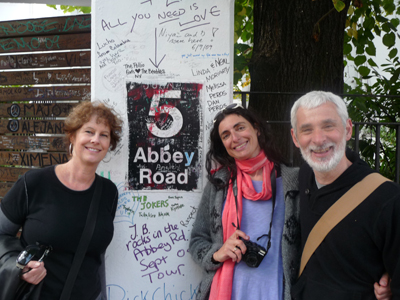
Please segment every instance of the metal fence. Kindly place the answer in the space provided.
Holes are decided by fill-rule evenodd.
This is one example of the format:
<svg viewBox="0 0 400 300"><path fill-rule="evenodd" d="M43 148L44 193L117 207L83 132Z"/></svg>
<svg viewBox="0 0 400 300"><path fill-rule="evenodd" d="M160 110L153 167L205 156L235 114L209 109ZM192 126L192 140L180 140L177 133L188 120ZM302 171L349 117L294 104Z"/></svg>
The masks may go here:
<svg viewBox="0 0 400 300"><path fill-rule="evenodd" d="M378 123L380 122L353 122L354 130L354 135L350 143L354 151L360 154L360 156L364 158L360 150L360 141L368 142L374 146L374 157L371 163L376 171L381 171L381 161L387 159L385 152L387 146L381 142L381 134L382 128L395 128L395 153L394 157L395 161L394 166L394 174L392 179L397 183L399 183L400 177L400 123L394 122ZM304 94L298 93L282 93L260 92L234 92L235 95L240 95L240 99L243 107L247 107L249 96L254 93L261 94L265 94L294 95L299 97ZM379 97L396 98L400 99L400 96L394 95L353 95L348 94L339 96L348 98L353 97ZM268 123L285 125L290 127L290 121L286 120L280 121L267 121ZM294 146L292 142L288 145L291 155L288 162L293 163L293 154ZM368 131L368 139L363 139L366 135L364 128L373 128L373 130ZM290 134L289 129L287 134Z"/></svg>

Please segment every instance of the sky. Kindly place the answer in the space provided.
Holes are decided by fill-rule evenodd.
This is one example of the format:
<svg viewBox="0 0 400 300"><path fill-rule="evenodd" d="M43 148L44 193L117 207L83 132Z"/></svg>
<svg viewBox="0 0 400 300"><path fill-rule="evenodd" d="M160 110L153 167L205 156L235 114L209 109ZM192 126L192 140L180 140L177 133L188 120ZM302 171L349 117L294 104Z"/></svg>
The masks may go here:
<svg viewBox="0 0 400 300"><path fill-rule="evenodd" d="M52 8L48 7L44 4L37 4L15 3L8 3L0 2L0 21L18 20L23 19L39 18L57 16L62 16L65 14L60 10L56 10Z"/></svg>

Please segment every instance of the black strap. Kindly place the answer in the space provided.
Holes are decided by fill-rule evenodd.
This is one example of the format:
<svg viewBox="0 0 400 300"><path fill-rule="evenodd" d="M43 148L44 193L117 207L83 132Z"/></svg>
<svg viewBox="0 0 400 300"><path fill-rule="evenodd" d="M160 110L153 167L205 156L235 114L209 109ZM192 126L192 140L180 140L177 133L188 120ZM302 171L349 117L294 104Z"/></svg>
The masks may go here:
<svg viewBox="0 0 400 300"><path fill-rule="evenodd" d="M60 300L69 300L71 295L72 290L77 276L83 260L92 237L96 222L101 195L102 187L101 181L102 177L96 175L95 189L91 203L89 209L84 230L81 237L77 250L74 256L73 262L66 281L61 295Z"/></svg>
<svg viewBox="0 0 400 300"><path fill-rule="evenodd" d="M271 246L271 235L273 219L275 207L276 199L276 180L275 167L274 167L271 172L271 176L270 174L271 179L272 199L272 206L271 219L269 228L267 250L268 251ZM233 189L233 193L235 198L235 202L237 215L237 227L233 224L239 231L240 229L240 225L238 217L238 213L237 194L237 181L235 180L232 187ZM256 239L259 240L262 236L258 238Z"/></svg>

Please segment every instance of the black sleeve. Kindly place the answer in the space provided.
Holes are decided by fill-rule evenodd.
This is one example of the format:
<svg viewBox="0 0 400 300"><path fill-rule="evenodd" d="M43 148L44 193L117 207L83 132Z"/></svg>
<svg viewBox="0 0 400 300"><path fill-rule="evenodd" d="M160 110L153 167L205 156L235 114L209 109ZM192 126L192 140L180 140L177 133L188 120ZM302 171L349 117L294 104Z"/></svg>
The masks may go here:
<svg viewBox="0 0 400 300"><path fill-rule="evenodd" d="M6 235L15 236L21 226L10 221L4 214L2 210L3 209L0 209L0 235ZM0 207L1 207L1 203L0 202Z"/></svg>
<svg viewBox="0 0 400 300"><path fill-rule="evenodd" d="M10 221L15 224L20 225L24 223L26 216L28 212L28 203L26 194L26 190L25 175L18 179L11 189L5 196L1 202L1 209L3 213L7 218Z"/></svg>
<svg viewBox="0 0 400 300"><path fill-rule="evenodd" d="M383 201L388 199L382 209L376 222L375 241L382 251L382 258L385 268L388 272L391 278L391 282L390 286L393 294L393 299L400 299L400 239L399 235L400 229L400 190L395 183L384 183L379 189L381 198Z"/></svg>

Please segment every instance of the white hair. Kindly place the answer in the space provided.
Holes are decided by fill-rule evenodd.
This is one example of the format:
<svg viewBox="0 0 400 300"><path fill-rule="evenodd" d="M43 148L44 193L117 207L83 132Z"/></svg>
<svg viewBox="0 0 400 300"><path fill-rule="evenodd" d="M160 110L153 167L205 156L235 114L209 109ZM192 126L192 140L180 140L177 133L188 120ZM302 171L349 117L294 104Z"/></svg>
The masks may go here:
<svg viewBox="0 0 400 300"><path fill-rule="evenodd" d="M329 102L334 103L337 109L337 112L342 120L343 126L346 126L346 122L349 118L346 106L344 100L340 97L330 92L318 91L311 91L298 99L294 104L291 110L291 125L294 131L295 136L297 136L297 112L300 107L307 109L312 109L321 106L321 105Z"/></svg>

